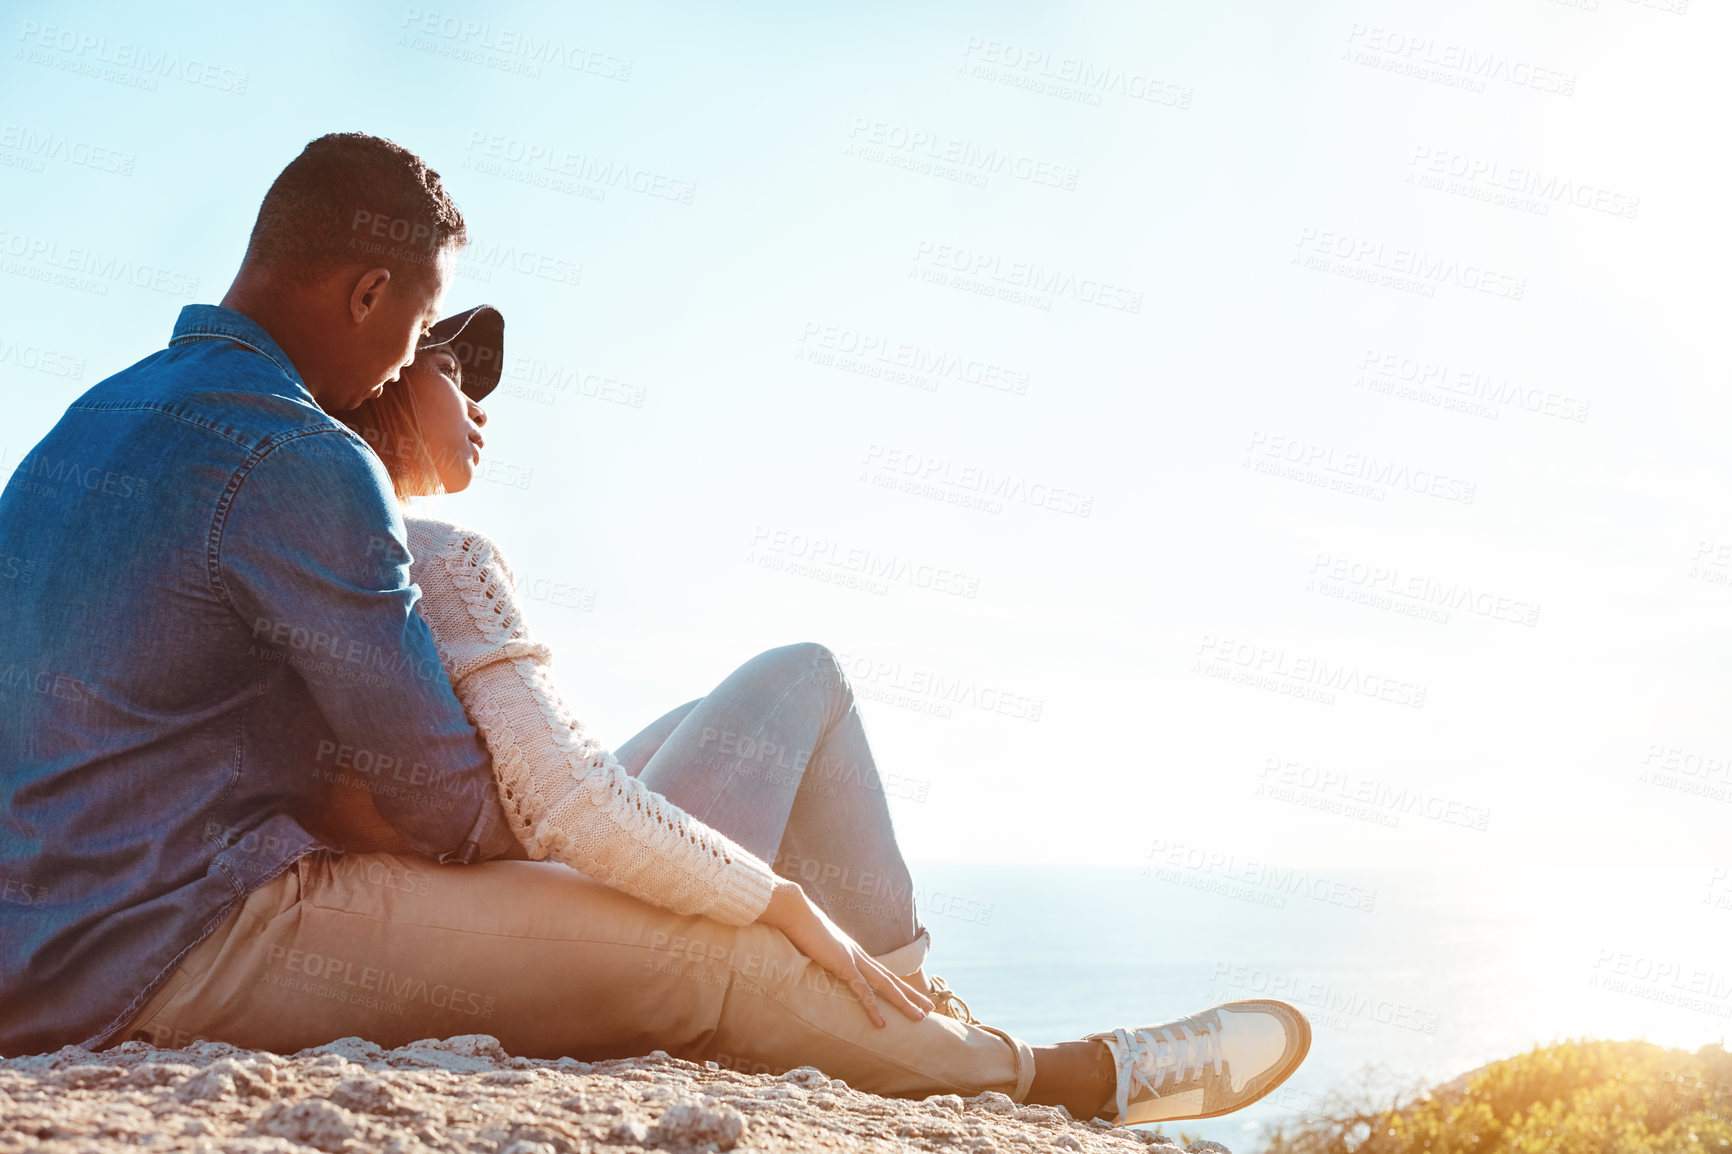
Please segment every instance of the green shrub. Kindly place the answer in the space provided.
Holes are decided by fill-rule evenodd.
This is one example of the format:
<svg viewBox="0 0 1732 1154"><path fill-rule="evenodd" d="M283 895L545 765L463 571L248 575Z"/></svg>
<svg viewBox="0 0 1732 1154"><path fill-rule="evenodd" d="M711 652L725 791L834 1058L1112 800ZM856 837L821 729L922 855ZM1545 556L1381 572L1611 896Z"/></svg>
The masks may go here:
<svg viewBox="0 0 1732 1154"><path fill-rule="evenodd" d="M1389 1109L1343 1102L1308 1119L1295 1130L1276 1133L1266 1154L1732 1154L1732 1054L1715 1044L1693 1054L1641 1042L1570 1041L1490 1064L1465 1078L1465 1085L1440 1088Z"/></svg>

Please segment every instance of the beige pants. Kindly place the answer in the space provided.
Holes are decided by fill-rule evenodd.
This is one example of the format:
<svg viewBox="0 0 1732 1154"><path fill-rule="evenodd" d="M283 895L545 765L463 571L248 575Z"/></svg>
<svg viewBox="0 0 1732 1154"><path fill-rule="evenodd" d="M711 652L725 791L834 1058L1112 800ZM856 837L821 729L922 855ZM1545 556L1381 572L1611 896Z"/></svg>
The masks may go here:
<svg viewBox="0 0 1732 1154"><path fill-rule="evenodd" d="M513 1055L588 1060L646 1054L654 1049L757 1073L811 1064L861 1090L904 1097L997 1090L1023 1102L1035 1069L1030 1046L1006 1033L933 1014L915 1023L880 1001L887 1027L874 1027L857 1001L777 931L762 925L739 927L655 908L553 863L506 861L447 867L413 855L313 853L249 896L235 913L185 956L122 1036L177 1048L200 1038L286 1053L355 1035L389 1048L427 1037L491 1033Z"/></svg>

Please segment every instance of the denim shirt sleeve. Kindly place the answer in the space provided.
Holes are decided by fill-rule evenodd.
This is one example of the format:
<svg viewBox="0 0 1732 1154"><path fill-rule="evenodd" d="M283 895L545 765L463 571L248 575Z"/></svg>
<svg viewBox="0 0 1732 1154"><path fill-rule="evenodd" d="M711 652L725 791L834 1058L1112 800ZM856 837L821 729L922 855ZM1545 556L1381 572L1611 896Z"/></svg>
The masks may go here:
<svg viewBox="0 0 1732 1154"><path fill-rule="evenodd" d="M469 862L499 853L504 818L493 783L490 756L449 685L427 625L414 608L420 592L410 579L405 529L382 464L360 442L334 429L298 434L268 450L237 478L212 530L211 574L218 592L241 617L255 644L290 662L301 676L339 744L352 747L355 765L366 764L380 783L373 796L379 812L414 848L441 861Z"/></svg>

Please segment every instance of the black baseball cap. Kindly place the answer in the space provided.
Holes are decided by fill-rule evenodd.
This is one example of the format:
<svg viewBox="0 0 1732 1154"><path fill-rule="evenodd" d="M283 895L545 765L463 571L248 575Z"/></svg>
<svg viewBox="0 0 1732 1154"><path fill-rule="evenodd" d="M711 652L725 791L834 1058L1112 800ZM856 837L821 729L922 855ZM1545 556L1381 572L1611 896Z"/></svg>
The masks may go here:
<svg viewBox="0 0 1732 1154"><path fill-rule="evenodd" d="M459 388L472 400L480 402L497 387L503 370L503 315L491 305L481 305L439 320L419 342L418 348L424 349L445 345L451 345L461 367Z"/></svg>

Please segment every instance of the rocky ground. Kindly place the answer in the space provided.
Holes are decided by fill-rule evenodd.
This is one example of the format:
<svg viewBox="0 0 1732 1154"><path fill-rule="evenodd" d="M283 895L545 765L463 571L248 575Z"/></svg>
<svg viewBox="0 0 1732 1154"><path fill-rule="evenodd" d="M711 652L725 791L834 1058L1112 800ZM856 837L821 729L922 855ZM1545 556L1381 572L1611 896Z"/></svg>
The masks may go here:
<svg viewBox="0 0 1732 1154"><path fill-rule="evenodd" d="M0 1151L225 1151L423 1154L439 1151L497 1154L628 1154L632 1151L1003 1151L1048 1150L1179 1153L1172 1141L1146 1132L1073 1121L1063 1109L1016 1105L1003 1094L933 1096L923 1101L893 1100L854 1090L808 1066L778 1076L742 1073L664 1055L591 1063L512 1058L488 1035L421 1041L389 1052L354 1038L285 1056L211 1042L168 1051L134 1041L100 1053L69 1047L53 1054L0 1060ZM1225 1152L1223 1147L1201 1142L1192 1150Z"/></svg>

